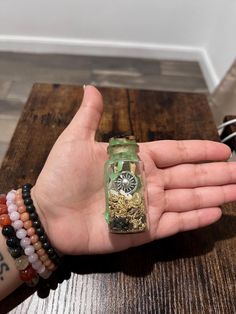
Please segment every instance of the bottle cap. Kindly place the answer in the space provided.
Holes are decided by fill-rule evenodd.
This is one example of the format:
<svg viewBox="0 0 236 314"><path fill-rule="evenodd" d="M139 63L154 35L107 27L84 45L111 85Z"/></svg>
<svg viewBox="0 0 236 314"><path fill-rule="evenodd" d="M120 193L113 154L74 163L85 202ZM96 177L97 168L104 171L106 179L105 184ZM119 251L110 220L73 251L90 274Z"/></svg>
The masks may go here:
<svg viewBox="0 0 236 314"><path fill-rule="evenodd" d="M133 145L138 146L137 144L134 136L128 136L126 137L114 137L110 138L109 143L109 147L119 146L122 145L122 146L127 145Z"/></svg>

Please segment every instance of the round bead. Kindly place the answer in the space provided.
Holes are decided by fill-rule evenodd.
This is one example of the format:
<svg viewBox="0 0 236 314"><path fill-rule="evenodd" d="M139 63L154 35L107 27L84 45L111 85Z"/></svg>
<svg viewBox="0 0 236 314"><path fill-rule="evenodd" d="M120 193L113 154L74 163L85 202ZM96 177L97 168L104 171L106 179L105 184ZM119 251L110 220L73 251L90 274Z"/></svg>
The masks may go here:
<svg viewBox="0 0 236 314"><path fill-rule="evenodd" d="M2 227L6 225L10 225L11 224L11 220L8 214L3 214L1 215L0 216L0 226Z"/></svg>
<svg viewBox="0 0 236 314"><path fill-rule="evenodd" d="M46 254L46 251L42 248L37 251L38 256L41 256Z"/></svg>
<svg viewBox="0 0 236 314"><path fill-rule="evenodd" d="M34 235L30 237L31 243L34 244L37 242L38 242L39 238L38 235L34 234Z"/></svg>
<svg viewBox="0 0 236 314"><path fill-rule="evenodd" d="M22 196L23 199L30 198L31 196L31 195L30 191L23 191Z"/></svg>
<svg viewBox="0 0 236 314"><path fill-rule="evenodd" d="M46 267L50 265L51 264L51 260L49 259L45 261L44 260L44 264Z"/></svg>
<svg viewBox="0 0 236 314"><path fill-rule="evenodd" d="M20 244L18 239L14 236L10 237L6 240L6 245L9 247L14 248L19 246L19 244Z"/></svg>
<svg viewBox="0 0 236 314"><path fill-rule="evenodd" d="M39 237L41 242L44 243L48 241L46 234L43 234L43 235Z"/></svg>
<svg viewBox="0 0 236 314"><path fill-rule="evenodd" d="M27 183L23 185L22 188L22 193L23 191L23 190L27 190L27 191L31 190L32 186L30 183Z"/></svg>
<svg viewBox="0 0 236 314"><path fill-rule="evenodd" d="M28 205L33 204L33 202L31 198L25 198L24 200L24 204L27 206Z"/></svg>
<svg viewBox="0 0 236 314"><path fill-rule="evenodd" d="M30 245L31 241L30 242L30 238L26 237L22 239L21 238L20 244L23 249Z"/></svg>
<svg viewBox="0 0 236 314"><path fill-rule="evenodd" d="M59 266L61 262L60 258L56 257L58 258L54 260L51 259L51 260L54 264L58 266L58 264Z"/></svg>
<svg viewBox="0 0 236 314"><path fill-rule="evenodd" d="M29 264L29 262L27 256L23 255L21 255L21 256L15 259L15 264L17 269L20 270L24 270Z"/></svg>
<svg viewBox="0 0 236 314"><path fill-rule="evenodd" d="M4 236L10 238L8 237L13 237L15 235L15 231L13 227L10 225L5 225L4 227L3 225L2 232L2 233Z"/></svg>
<svg viewBox="0 0 236 314"><path fill-rule="evenodd" d="M24 203L23 199L18 199L20 200L16 200L16 205L19 207L24 205Z"/></svg>
<svg viewBox="0 0 236 314"><path fill-rule="evenodd" d="M30 213L29 214L30 219L34 221L37 220L38 220L38 216L36 212L35 211Z"/></svg>
<svg viewBox="0 0 236 314"><path fill-rule="evenodd" d="M29 188L22 188L22 194L27 193L31 193L31 189Z"/></svg>
<svg viewBox="0 0 236 314"><path fill-rule="evenodd" d="M48 256L49 255L45 254L41 256L40 255L40 259L42 262L46 262L44 261L48 260Z"/></svg>
<svg viewBox="0 0 236 314"><path fill-rule="evenodd" d="M8 207L8 213L16 212L17 210L17 206L14 204L10 204Z"/></svg>
<svg viewBox="0 0 236 314"><path fill-rule="evenodd" d="M7 200L6 205L8 206L15 203L14 200Z"/></svg>
<svg viewBox="0 0 236 314"><path fill-rule="evenodd" d="M16 194L15 198L15 202L20 201L18 200L22 200L22 198L21 194Z"/></svg>
<svg viewBox="0 0 236 314"><path fill-rule="evenodd" d="M36 262L38 259L38 255L35 253L33 254L28 257L29 262L32 263Z"/></svg>
<svg viewBox="0 0 236 314"><path fill-rule="evenodd" d="M0 194L0 204L6 204L6 195L4 194Z"/></svg>
<svg viewBox="0 0 236 314"><path fill-rule="evenodd" d="M38 270L37 272L40 274L44 272L46 269L46 268L43 264Z"/></svg>
<svg viewBox="0 0 236 314"><path fill-rule="evenodd" d="M42 279L47 279L51 276L52 272L53 271L47 270L45 272L40 274L40 277L44 278Z"/></svg>
<svg viewBox="0 0 236 314"><path fill-rule="evenodd" d="M13 258L17 258L21 256L22 255L22 251L21 247L17 247L13 248L9 248L9 251L11 255Z"/></svg>
<svg viewBox="0 0 236 314"><path fill-rule="evenodd" d="M51 256L50 255L50 259L57 264L59 264L60 260L56 254L55 254Z"/></svg>
<svg viewBox="0 0 236 314"><path fill-rule="evenodd" d="M27 233L25 229L22 228L18 230L17 229L16 234L17 238L22 239L26 237Z"/></svg>
<svg viewBox="0 0 236 314"><path fill-rule="evenodd" d="M33 224L34 228L38 229L39 228L41 227L41 224L39 220L35 220L37 221L33 221Z"/></svg>
<svg viewBox="0 0 236 314"><path fill-rule="evenodd" d="M27 212L32 213L36 212L35 211L35 208L33 204L29 204L31 205L27 205L26 208Z"/></svg>
<svg viewBox="0 0 236 314"><path fill-rule="evenodd" d="M47 267L49 270L54 271L56 270L56 267L54 263L53 263Z"/></svg>
<svg viewBox="0 0 236 314"><path fill-rule="evenodd" d="M47 264L46 266L44 262L44 264L48 270L50 266L51 267L53 264L53 263L50 259L49 261L51 262L47 263Z"/></svg>
<svg viewBox="0 0 236 314"><path fill-rule="evenodd" d="M17 221L15 220L19 220L20 216L20 214L16 211L15 211L11 213L10 212L9 216L12 222Z"/></svg>
<svg viewBox="0 0 236 314"><path fill-rule="evenodd" d="M14 201L15 199L15 193L13 190L11 191L7 194L6 199L8 201Z"/></svg>
<svg viewBox="0 0 236 314"><path fill-rule="evenodd" d="M28 236L30 237L35 234L35 229L32 227L28 229L27 232Z"/></svg>
<svg viewBox="0 0 236 314"><path fill-rule="evenodd" d="M25 221L23 225L25 226L23 227L27 230L30 229L33 225L31 220L27 220L29 221Z"/></svg>
<svg viewBox="0 0 236 314"><path fill-rule="evenodd" d="M17 230L23 227L23 222L21 220L17 220L13 222L12 225L13 226L15 230Z"/></svg>
<svg viewBox="0 0 236 314"><path fill-rule="evenodd" d="M44 230L43 227L39 227L41 228L37 228L36 231L37 235L40 236L44 234Z"/></svg>
<svg viewBox="0 0 236 314"><path fill-rule="evenodd" d="M0 215L5 214L9 213L8 212L8 210L7 205L3 204L0 204Z"/></svg>
<svg viewBox="0 0 236 314"><path fill-rule="evenodd" d="M37 251L42 248L42 245L40 241L37 242L33 244L33 245L36 251Z"/></svg>
<svg viewBox="0 0 236 314"><path fill-rule="evenodd" d="M56 255L55 254L54 249L51 247L47 250L47 254L50 256Z"/></svg>
<svg viewBox="0 0 236 314"><path fill-rule="evenodd" d="M29 281L27 281L25 282L27 286L32 287L34 287L38 284L39 280L39 276L37 276L35 277Z"/></svg>
<svg viewBox="0 0 236 314"><path fill-rule="evenodd" d="M36 271L40 269L43 265L41 261L39 260L35 261L37 262L32 263L32 266Z"/></svg>
<svg viewBox="0 0 236 314"><path fill-rule="evenodd" d="M46 250L47 250L52 247L51 246L48 242L47 242L43 243L42 244L43 248Z"/></svg>
<svg viewBox="0 0 236 314"><path fill-rule="evenodd" d="M22 193L22 189L21 188L16 191L16 195L21 195Z"/></svg>
<svg viewBox="0 0 236 314"><path fill-rule="evenodd" d="M18 207L18 212L21 214L25 212L26 212L26 208L25 205L22 205Z"/></svg>
<svg viewBox="0 0 236 314"><path fill-rule="evenodd" d="M25 255L29 256L33 254L35 251L34 247L32 245L28 245L30 246L25 247L24 251Z"/></svg>
<svg viewBox="0 0 236 314"><path fill-rule="evenodd" d="M23 222L30 220L29 219L29 213L25 212L21 214L20 217Z"/></svg>
<svg viewBox="0 0 236 314"><path fill-rule="evenodd" d="M36 272L32 267L30 264L27 268L19 272L20 273L20 277L23 281L27 281L31 280L36 276Z"/></svg>

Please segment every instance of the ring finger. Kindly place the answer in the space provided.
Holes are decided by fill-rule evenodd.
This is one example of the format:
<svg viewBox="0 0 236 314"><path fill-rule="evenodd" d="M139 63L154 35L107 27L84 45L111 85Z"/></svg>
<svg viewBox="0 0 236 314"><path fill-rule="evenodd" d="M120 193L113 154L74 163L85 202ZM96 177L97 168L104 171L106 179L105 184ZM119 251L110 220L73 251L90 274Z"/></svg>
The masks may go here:
<svg viewBox="0 0 236 314"><path fill-rule="evenodd" d="M218 162L216 163L192 164L186 164L174 166L163 170L164 184L165 189L182 188L191 188L203 186L212 186L219 185L232 184L236 182L236 162Z"/></svg>
<svg viewBox="0 0 236 314"><path fill-rule="evenodd" d="M213 207L217 207L225 203L235 200L236 190L236 184L230 185L207 187L202 187L190 189L181 189L165 190L165 211L172 212L181 212L195 210L201 208Z"/></svg>

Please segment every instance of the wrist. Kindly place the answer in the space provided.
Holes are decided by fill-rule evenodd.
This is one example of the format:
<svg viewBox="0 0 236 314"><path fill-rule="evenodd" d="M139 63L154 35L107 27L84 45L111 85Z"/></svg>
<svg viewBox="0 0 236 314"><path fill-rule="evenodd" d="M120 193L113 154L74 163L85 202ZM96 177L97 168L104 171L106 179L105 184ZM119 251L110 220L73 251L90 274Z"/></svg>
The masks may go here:
<svg viewBox="0 0 236 314"><path fill-rule="evenodd" d="M0 201L1 208L0 215L0 225L2 228L1 232L6 239L6 246L4 250L1 244L2 236L0 239L0 275L2 275L2 271L8 272L10 268L16 270L11 272L15 277L17 269L20 279L30 286L34 286L38 284L39 276L46 280L49 277L59 264L60 260L54 249L51 245L45 232L45 228L42 224L41 219L47 225L45 218L39 208L36 212L34 197L31 192L31 184L25 184L21 189L8 191L7 195L2 195ZM6 263L3 261L9 259L7 249L13 259L11 262ZM15 268L12 268L13 264L15 264ZM0 298L2 293L0 288ZM0 279L3 280L3 275Z"/></svg>
<svg viewBox="0 0 236 314"><path fill-rule="evenodd" d="M23 201L26 207L26 211L29 212L29 216L32 222L33 227L27 230L27 235L30 231L30 236L35 234L39 242L38 249L44 251L41 252L43 256L40 257L41 261L43 258L43 262L45 266L50 272L55 270L60 263L60 259L55 249L51 240L48 226L48 222L43 211L42 211L37 198L37 193L35 193L35 189L30 184L26 184L21 188Z"/></svg>
<svg viewBox="0 0 236 314"><path fill-rule="evenodd" d="M46 235L48 238L52 246L60 257L63 256L63 255L57 246L57 242L55 240L53 235L52 228L49 227L53 225L53 223L50 223L50 217L47 213L47 205L41 201L44 199L41 197L36 185L32 187L31 192L31 197L35 208L40 220L42 226L45 231Z"/></svg>
<svg viewBox="0 0 236 314"><path fill-rule="evenodd" d="M37 192L35 186L33 186L31 190L31 197L35 208L40 220L43 227L47 235L49 236L49 232L48 223L46 218L46 214L42 209L40 206L39 201L37 196Z"/></svg>

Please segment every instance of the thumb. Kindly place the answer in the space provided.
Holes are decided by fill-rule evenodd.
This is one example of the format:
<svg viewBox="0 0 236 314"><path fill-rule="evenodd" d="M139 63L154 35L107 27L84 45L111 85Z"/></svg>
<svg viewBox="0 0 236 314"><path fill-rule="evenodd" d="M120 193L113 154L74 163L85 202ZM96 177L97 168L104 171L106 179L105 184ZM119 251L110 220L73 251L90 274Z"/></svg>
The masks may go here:
<svg viewBox="0 0 236 314"><path fill-rule="evenodd" d="M86 86L84 89L84 94L81 106L68 127L68 131L73 132L73 135L82 140L93 140L101 118L103 111L103 101L102 96L96 88L92 86Z"/></svg>

